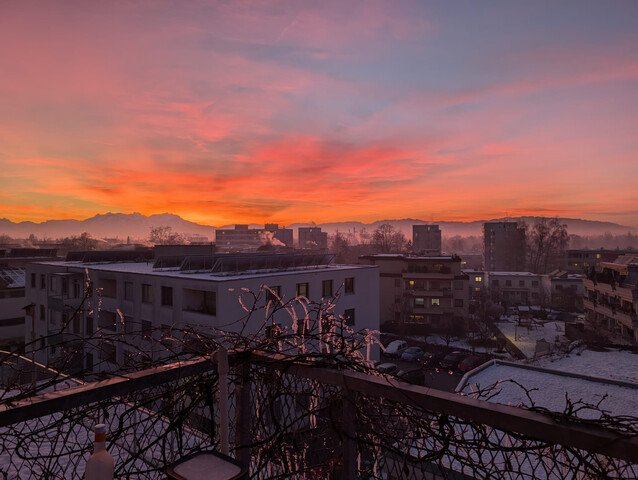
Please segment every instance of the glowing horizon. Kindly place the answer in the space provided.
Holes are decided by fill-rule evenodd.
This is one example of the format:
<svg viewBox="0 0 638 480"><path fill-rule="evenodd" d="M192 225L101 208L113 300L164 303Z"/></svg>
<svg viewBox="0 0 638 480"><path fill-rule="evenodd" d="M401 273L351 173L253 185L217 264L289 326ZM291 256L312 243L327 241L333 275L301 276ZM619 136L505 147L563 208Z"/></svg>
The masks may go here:
<svg viewBox="0 0 638 480"><path fill-rule="evenodd" d="M207 225L360 221L413 218L429 221L470 221L511 216L555 216L609 221L638 228L638 139L638 63L637 2L618 2L611 8L602 2L494 2L490 3L392 2L259 3L69 2L19 2L0 5L0 56L6 75L0 76L0 216L16 222L88 218L100 213L171 213Z"/></svg>

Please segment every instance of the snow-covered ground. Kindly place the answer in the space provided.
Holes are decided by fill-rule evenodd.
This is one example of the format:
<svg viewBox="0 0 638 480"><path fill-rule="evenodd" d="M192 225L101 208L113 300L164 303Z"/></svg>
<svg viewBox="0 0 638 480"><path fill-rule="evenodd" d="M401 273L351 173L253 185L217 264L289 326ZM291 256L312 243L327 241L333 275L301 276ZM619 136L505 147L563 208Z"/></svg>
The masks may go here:
<svg viewBox="0 0 638 480"><path fill-rule="evenodd" d="M578 350L559 358L555 357L544 357L534 362L534 365L549 369L581 374L606 379L610 379L638 384L638 355L625 351L617 351L599 352L588 350L582 351Z"/></svg>
<svg viewBox="0 0 638 480"><path fill-rule="evenodd" d="M600 408L615 416L622 415L635 416L638 411L638 384L635 388L615 385L592 379L591 380L531 370L513 365L495 364L471 376L463 391L470 395L479 388L483 389L498 382L497 394L490 399L491 402L512 405L524 404L529 406L530 402L523 388L509 380L514 380L530 391L530 397L536 406L544 407L553 411L563 411L566 405L566 396L573 402L581 400L590 404L596 404L607 395L601 403ZM599 418L599 413L590 410L578 413L583 418Z"/></svg>
<svg viewBox="0 0 638 480"><path fill-rule="evenodd" d="M561 339L564 335L565 329L564 322L553 321L545 323L537 319L531 320L521 324L515 321L513 316L509 317L503 316L500 321L496 325L501 332L528 358L534 358L536 351L536 342L543 339L550 344L561 342Z"/></svg>

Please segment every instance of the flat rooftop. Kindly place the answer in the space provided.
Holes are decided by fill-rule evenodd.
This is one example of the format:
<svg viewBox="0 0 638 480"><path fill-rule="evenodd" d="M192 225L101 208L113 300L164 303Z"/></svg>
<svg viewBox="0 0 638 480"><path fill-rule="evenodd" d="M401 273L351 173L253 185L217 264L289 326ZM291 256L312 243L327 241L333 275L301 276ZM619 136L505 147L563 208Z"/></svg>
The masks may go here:
<svg viewBox="0 0 638 480"><path fill-rule="evenodd" d="M98 264L64 261L44 261L35 263L41 265L47 265L67 268L73 271L82 272L86 269L97 271L120 273L129 273L162 277L197 279L217 282L287 275L297 275L301 273L323 271L348 271L375 268L379 267L371 265L341 265L337 264L310 266L284 269L272 269L251 271L214 273L210 271L194 271L154 269L152 261L146 262L125 262L103 263Z"/></svg>

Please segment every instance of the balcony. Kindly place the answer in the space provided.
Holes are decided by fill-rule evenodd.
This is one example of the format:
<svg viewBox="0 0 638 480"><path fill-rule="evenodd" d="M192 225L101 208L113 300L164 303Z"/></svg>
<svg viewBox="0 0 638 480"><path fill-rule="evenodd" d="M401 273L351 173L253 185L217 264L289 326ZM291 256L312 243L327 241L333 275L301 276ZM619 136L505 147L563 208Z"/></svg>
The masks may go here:
<svg viewBox="0 0 638 480"><path fill-rule="evenodd" d="M91 449L90 432L94 423L103 422L108 425L107 447L115 457L116 478L165 479L164 471L170 463L196 451L228 449L231 455L250 469L252 478L344 479L457 478L529 479L534 478L636 478L638 474L638 440L634 423L583 421L568 415L518 408L402 383L359 366L357 371L346 369L337 356L284 355L259 351L240 350L230 353L228 383L219 384L218 366L209 354L92 383L81 384L64 376L67 389L52 391L61 383L59 375L37 384L45 393L30 396L7 388L0 402L0 471L10 478L82 479L85 462ZM220 409L220 393L227 384L228 410ZM3 357L2 365L13 364Z"/></svg>

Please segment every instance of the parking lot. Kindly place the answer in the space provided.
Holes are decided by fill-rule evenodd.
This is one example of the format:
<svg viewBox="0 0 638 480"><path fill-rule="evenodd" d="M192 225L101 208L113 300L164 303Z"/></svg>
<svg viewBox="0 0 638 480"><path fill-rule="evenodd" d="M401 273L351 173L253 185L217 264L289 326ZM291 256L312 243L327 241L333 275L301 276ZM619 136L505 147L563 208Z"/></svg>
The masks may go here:
<svg viewBox="0 0 638 480"><path fill-rule="evenodd" d="M454 391L463 375L462 373L458 372L450 373L450 371L436 368L422 368L425 377L424 386L440 390L449 391ZM395 363L399 370L405 370L403 371L418 369L419 365L416 363L403 361L403 360L395 358L389 358L382 354L381 362Z"/></svg>

